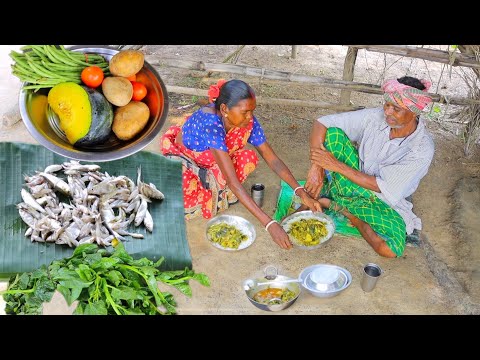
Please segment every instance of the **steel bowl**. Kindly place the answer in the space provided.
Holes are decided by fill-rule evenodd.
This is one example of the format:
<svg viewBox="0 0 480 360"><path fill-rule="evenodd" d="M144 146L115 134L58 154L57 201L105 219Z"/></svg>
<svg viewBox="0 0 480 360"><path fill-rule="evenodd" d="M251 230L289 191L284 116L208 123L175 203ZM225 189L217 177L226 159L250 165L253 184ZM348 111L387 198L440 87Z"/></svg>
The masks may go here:
<svg viewBox="0 0 480 360"><path fill-rule="evenodd" d="M147 95L144 100L150 110L150 117L146 126L136 137L128 141L121 141L112 132L109 139L102 144L93 147L83 148L75 147L68 142L57 124L56 115L49 111L46 99L49 89L42 89L37 92L30 90L21 90L19 97L19 106L22 119L28 130L35 140L48 149L60 155L76 160L98 162L109 161L123 158L132 155L146 147L160 131L166 120L168 112L168 94L165 86L160 76L154 68L145 61L143 67L137 75L137 80L145 85L147 89ZM100 54L109 60L119 51L110 47L88 46L72 46L70 50L86 53Z"/></svg>
<svg viewBox="0 0 480 360"><path fill-rule="evenodd" d="M293 305L298 298L301 292L301 288L298 282L283 283L288 280L294 281L297 279L277 274L277 269L274 267L269 267L274 269L274 275L268 275L267 272L268 266L265 270L265 278L247 279L244 283L244 289L248 299L254 306L262 310L275 312L283 310ZM288 289L295 293L295 297L289 301L279 304L264 304L253 299L256 293L268 288L273 288ZM256 285L263 282L267 282L270 284L262 285Z"/></svg>
<svg viewBox="0 0 480 360"><path fill-rule="evenodd" d="M311 250L316 249L322 246L330 240L333 236L335 232L335 224L332 218L324 213L318 212L313 212L309 210L294 213L290 215L282 220L281 225L286 232L289 236L290 240L295 247L306 250ZM291 224L301 219L309 219L314 218L326 223L328 234L321 240L319 244L310 246L303 245L296 239L288 233L290 229Z"/></svg>
<svg viewBox="0 0 480 360"><path fill-rule="evenodd" d="M335 265L325 264L316 264L306 268L300 273L299 278L300 284L309 292L316 297L324 298L333 297L338 295L350 286L352 279L350 272L346 269ZM333 281L325 283L320 282L314 278L312 278L312 273L319 270L334 271L338 272L338 277Z"/></svg>
<svg viewBox="0 0 480 360"><path fill-rule="evenodd" d="M242 250L250 246L255 240L256 236L256 232L253 224L244 218L239 216L229 215L220 215L213 218L207 222L206 227L206 239L215 247L222 250L231 251L235 251ZM224 247L217 243L212 241L208 235L208 231L210 227L219 223L226 223L235 227L248 237L246 241L242 241L237 249L232 248Z"/></svg>

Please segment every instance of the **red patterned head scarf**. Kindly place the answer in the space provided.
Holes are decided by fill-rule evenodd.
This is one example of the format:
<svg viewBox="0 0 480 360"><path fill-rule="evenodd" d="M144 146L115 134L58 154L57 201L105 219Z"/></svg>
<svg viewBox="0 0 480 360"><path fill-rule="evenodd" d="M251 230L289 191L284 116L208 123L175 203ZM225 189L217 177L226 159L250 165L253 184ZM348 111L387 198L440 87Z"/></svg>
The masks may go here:
<svg viewBox="0 0 480 360"><path fill-rule="evenodd" d="M431 85L430 81L424 80L420 80L425 87L424 91L401 83L395 79L388 80L382 85L382 89L384 92L384 99L388 102L396 104L400 107L411 111L418 115L422 113L423 110L432 100L430 96L427 92Z"/></svg>

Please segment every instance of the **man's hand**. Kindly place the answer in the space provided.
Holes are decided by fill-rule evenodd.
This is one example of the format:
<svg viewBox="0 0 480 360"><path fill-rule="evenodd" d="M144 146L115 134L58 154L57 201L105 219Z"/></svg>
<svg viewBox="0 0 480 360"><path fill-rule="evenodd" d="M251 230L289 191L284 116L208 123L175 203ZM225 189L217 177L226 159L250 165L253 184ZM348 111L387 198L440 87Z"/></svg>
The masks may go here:
<svg viewBox="0 0 480 360"><path fill-rule="evenodd" d="M325 174L324 169L319 166L313 163L307 175L307 180L304 187L307 192L312 198L317 199L320 193L323 186L323 182Z"/></svg>
<svg viewBox="0 0 480 360"><path fill-rule="evenodd" d="M302 201L302 204L306 205L311 211L316 212L323 212L323 210L321 204L318 200L314 199L311 197L309 195L306 191L302 191L300 196Z"/></svg>
<svg viewBox="0 0 480 360"><path fill-rule="evenodd" d="M341 162L336 159L332 153L327 150L322 146L322 148L311 149L310 153L310 157L312 164L322 168L326 170L334 172L338 172Z"/></svg>

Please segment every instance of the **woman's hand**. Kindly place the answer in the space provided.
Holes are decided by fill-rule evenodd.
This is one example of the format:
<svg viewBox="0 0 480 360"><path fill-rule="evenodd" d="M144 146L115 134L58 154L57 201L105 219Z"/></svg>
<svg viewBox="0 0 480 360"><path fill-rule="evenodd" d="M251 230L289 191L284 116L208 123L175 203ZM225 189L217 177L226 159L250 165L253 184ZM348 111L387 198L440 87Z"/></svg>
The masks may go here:
<svg viewBox="0 0 480 360"><path fill-rule="evenodd" d="M321 190L323 186L323 182L325 174L324 169L319 166L313 163L307 175L307 180L305 184L304 188L311 197L317 199L320 194Z"/></svg>
<svg viewBox="0 0 480 360"><path fill-rule="evenodd" d="M281 226L281 225L275 222L276 223L274 223L268 227L268 231L270 234L274 242L282 248L287 250L292 248L293 246L289 238L287 233L285 231Z"/></svg>

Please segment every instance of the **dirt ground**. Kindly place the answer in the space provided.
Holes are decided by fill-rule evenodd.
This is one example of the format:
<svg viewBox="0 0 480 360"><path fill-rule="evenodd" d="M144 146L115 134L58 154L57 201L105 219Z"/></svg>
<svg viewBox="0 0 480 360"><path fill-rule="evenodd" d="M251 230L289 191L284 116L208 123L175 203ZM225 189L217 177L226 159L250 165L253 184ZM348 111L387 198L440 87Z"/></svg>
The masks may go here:
<svg viewBox="0 0 480 360"><path fill-rule="evenodd" d="M260 276L267 265L275 265L281 274L295 277L307 266L320 263L334 264L347 268L354 277L351 286L339 296L328 299L316 298L304 291L293 306L278 314L480 314L480 229L477 215L480 210L480 150L477 144L469 157L464 156L461 135L462 126L449 116L456 107L441 107L441 112L430 116L427 125L434 138L436 149L432 166L413 197L414 211L422 219L423 229L421 233L423 247L407 247L404 256L398 259L386 259L377 255L363 239L336 236L319 251L283 250L276 246L257 220L240 204L232 206L226 213L245 217L255 225L258 237L251 247L239 252L224 252L213 247L205 240L205 219L198 219L187 221L187 233L195 270L207 273L212 283L209 289L192 282L193 297L189 299L174 291L180 314L267 314L249 304L241 285L244 279ZM286 106L257 105L256 115L266 131L268 141L298 179L304 179L308 169L308 138L314 119L334 111L321 109ZM247 45L236 63L304 74L341 79L347 47L336 45L301 45L296 60L290 57L291 46ZM380 84L384 78L409 75L428 79L434 83L431 89L447 95L466 96L467 90L458 68L441 70L443 65L410 58L402 58L359 50L354 81ZM248 82L260 96L330 102L339 102L340 90L296 83L284 83L249 77L235 76ZM173 46L150 45L143 48L144 53L165 57L221 63L238 45ZM207 89L213 79L234 77L227 74L212 73L211 78L205 78L203 73L171 68L158 68L159 73L166 84L187 87ZM257 170L243 184L248 190L253 183L261 182L266 185L265 211L273 216L280 187L280 181L261 159ZM170 92L170 113L163 130L198 108L198 102L205 99ZM374 261L385 270L373 293L364 293L360 286L362 264ZM23 141L36 143L20 121L0 134L0 141ZM351 103L368 107L380 106L381 96L353 92ZM71 313L61 297L56 295L53 301L45 306L44 314ZM159 152L158 137L145 150Z"/></svg>

